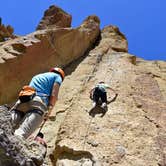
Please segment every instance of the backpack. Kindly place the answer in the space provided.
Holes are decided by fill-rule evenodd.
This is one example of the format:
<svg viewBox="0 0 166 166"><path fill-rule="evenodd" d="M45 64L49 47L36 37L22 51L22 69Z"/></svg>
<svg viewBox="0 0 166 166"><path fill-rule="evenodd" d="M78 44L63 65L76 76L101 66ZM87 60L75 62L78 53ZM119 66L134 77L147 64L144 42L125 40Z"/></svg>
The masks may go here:
<svg viewBox="0 0 166 166"><path fill-rule="evenodd" d="M36 90L33 88L27 85L25 85L25 87L24 85L19 93L19 98L22 103L28 102L29 101L33 99L36 94Z"/></svg>

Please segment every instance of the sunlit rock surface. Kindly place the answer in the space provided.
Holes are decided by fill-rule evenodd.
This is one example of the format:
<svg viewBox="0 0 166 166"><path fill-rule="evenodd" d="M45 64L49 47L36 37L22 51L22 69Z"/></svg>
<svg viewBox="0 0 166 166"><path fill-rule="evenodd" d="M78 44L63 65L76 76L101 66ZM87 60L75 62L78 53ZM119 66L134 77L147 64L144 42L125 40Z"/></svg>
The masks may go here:
<svg viewBox="0 0 166 166"><path fill-rule="evenodd" d="M49 119L42 130L45 136L48 146L46 159L44 163L49 166L111 166L166 166L166 106L166 61L147 61L128 53L128 43L124 34L120 31L118 27L111 25L106 27L100 31L99 26L99 18L95 16L88 16L78 28L49 28L37 31L28 35L3 44L0 48L0 87L2 87L0 93L0 102L3 103L15 101L19 88L30 80L33 75L40 72L45 72L51 67L56 65L65 67L66 76L60 89L59 98ZM100 81L104 81L112 87L118 94L116 98L114 92L108 90L108 101L113 101L108 103L108 108L107 112L103 112L99 109L95 110L93 114L89 114L92 107L92 102L89 97L89 92L94 85ZM12 143L12 139L7 139L12 137L12 130L5 125L11 126L10 121L10 112L1 111L2 115L0 132L1 144L1 151L0 156L3 160L3 166L7 166L14 162L16 158L8 158L7 151L8 146L1 143L5 142ZM22 156L22 152L27 153L28 147L18 153L18 159L17 164ZM24 161L28 157L33 164L34 160L28 155L23 155ZM33 155L38 156L37 153L32 152ZM6 133L10 136L6 137Z"/></svg>
<svg viewBox="0 0 166 166"><path fill-rule="evenodd" d="M42 72L48 71L51 67L58 66L64 67L73 61L82 56L93 46L97 39L100 31L99 26L100 22L97 16L90 16L84 21L80 27L76 28L51 28L43 30L39 30L26 36L11 40L8 42L3 44L0 48L0 87L2 87L0 93L0 103L2 104L14 101L17 96L17 94L21 87L29 82L33 75Z"/></svg>

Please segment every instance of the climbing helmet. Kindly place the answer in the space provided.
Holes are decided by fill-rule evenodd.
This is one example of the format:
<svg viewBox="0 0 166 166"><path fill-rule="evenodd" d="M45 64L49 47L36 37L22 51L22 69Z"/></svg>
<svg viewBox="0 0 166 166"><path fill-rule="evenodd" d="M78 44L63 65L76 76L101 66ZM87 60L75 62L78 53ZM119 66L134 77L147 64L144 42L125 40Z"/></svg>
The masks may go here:
<svg viewBox="0 0 166 166"><path fill-rule="evenodd" d="M53 72L60 74L60 75L62 79L63 82L65 75L64 71L60 68L58 67L54 67L56 68L52 68L48 71Z"/></svg>

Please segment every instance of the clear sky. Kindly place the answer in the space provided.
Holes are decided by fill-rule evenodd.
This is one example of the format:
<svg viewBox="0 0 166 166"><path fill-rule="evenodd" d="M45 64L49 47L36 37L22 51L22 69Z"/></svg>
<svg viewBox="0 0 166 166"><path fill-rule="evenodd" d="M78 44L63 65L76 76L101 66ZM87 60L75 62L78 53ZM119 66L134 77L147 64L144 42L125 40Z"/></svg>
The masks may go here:
<svg viewBox="0 0 166 166"><path fill-rule="evenodd" d="M110 25L114 25L118 26L121 32L125 34L128 40L129 48L129 53L130 53L148 60L166 60L166 0L77 0L14 0L1 0L0 5L0 17L2 17L2 23L6 25L9 24L15 28L14 34L24 35L33 32L38 24L43 15L44 11L51 5L56 5L60 7L67 12L72 15L72 27L78 27L87 16L95 14L100 18L101 24L101 29L105 26Z"/></svg>

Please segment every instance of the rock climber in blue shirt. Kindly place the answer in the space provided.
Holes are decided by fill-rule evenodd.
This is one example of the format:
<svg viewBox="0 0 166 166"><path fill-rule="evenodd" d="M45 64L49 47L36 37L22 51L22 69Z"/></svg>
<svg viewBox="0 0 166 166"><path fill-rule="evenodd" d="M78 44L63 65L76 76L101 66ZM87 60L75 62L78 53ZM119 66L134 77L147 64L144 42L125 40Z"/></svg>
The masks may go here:
<svg viewBox="0 0 166 166"><path fill-rule="evenodd" d="M26 139L27 138L39 127L43 120L47 120L44 118L48 118L58 98L59 89L61 84L64 79L65 75L64 71L60 68L55 67L55 68L50 69L50 71L45 73L38 74L33 77L29 84L29 87L35 89L35 94L31 100L27 102L20 102L18 99L18 104L16 104L16 107L11 111L12 113L12 121L15 126L17 126L14 134L21 137Z"/></svg>

